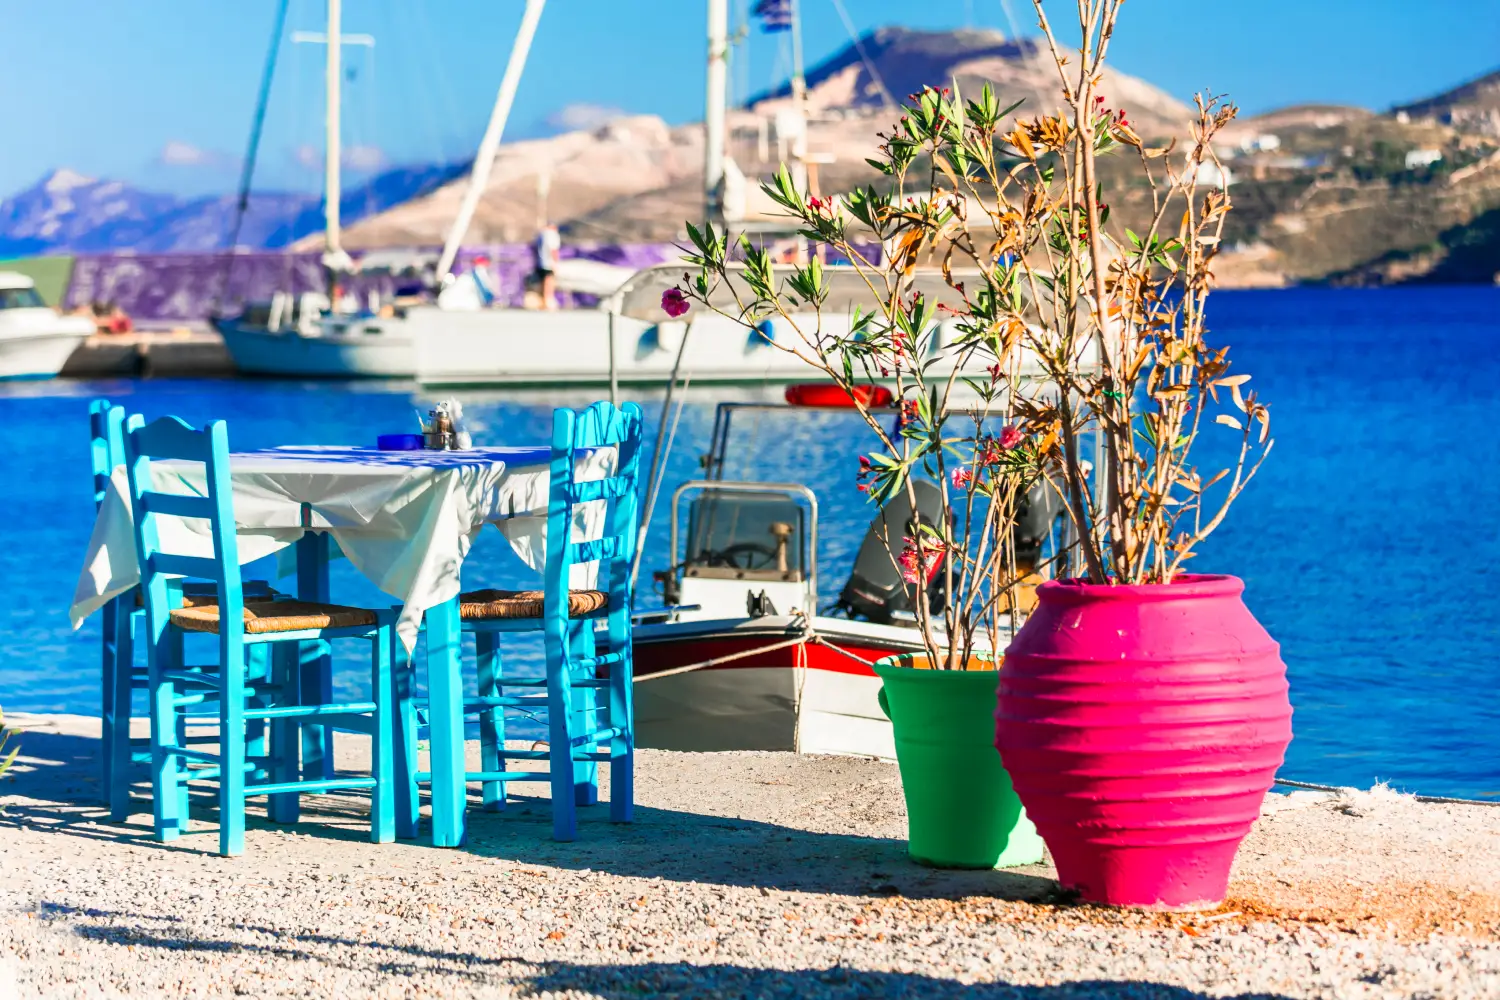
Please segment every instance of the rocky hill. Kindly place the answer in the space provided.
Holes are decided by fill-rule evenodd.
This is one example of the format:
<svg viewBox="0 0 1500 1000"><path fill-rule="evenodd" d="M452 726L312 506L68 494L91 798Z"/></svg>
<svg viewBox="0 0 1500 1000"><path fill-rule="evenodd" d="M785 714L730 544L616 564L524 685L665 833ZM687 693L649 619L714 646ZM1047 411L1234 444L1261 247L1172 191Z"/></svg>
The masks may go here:
<svg viewBox="0 0 1500 1000"><path fill-rule="evenodd" d="M1461 128L1467 131L1479 131L1500 137L1500 71L1496 71L1440 94L1392 109L1394 114L1403 114L1411 120L1426 119Z"/></svg>
<svg viewBox="0 0 1500 1000"><path fill-rule="evenodd" d="M542 217L561 224L567 237L588 242L680 239L683 221L703 215L701 125L669 128L657 118L637 117L615 121L598 130L503 146L468 238L474 243L530 239ZM896 112L892 104L926 84L949 85L956 79L961 92L975 92L988 81L1006 103L1023 99L1022 113L1052 110L1060 101L1049 57L1031 40L1012 40L992 30L926 31L887 27L870 33L809 70L809 152L819 161L818 178L823 190L841 190L872 177L865 159L878 142L876 132L891 124ZM351 227L345 241L352 247L441 242L462 195L464 181L459 181ZM788 105L789 93L784 89L761 94L730 118L730 153L755 190L757 179L771 175L782 158L783 137L776 135L776 112ZM1113 106L1124 106L1147 136L1184 133L1190 114L1185 105L1145 81L1108 69L1102 88Z"/></svg>
<svg viewBox="0 0 1500 1000"><path fill-rule="evenodd" d="M1490 280L1500 269L1500 76L1498 71L1437 95L1380 113L1349 106L1303 104L1240 120L1224 132L1218 149L1230 171L1234 205L1218 273L1223 284ZM467 239L471 243L527 241L544 221L559 224L569 241L594 244L680 240L683 222L703 215L701 124L671 126L654 116L633 116L589 130L503 145ZM1003 101L1022 100L1022 115L1054 110L1060 101L1049 57L1035 42L980 30L932 32L887 27L870 33L809 70L807 146L815 183L823 193L842 191L873 178L865 160L897 113L893 104L925 84L950 85L971 94L988 81ZM0 205L0 255L127 248L145 251L214 249L222 243L234 205L229 197L180 200L61 170ZM351 249L442 243L467 183L457 166L393 170L344 197L345 240ZM747 178L749 221L769 221L755 190L786 156L791 138L777 131L790 97L785 87L763 93L729 117L730 155ZM315 195L257 195L241 243L260 247L314 247L319 240L319 205ZM1124 107L1147 139L1185 135L1190 112L1183 103L1145 81L1110 70L1100 86L1111 106ZM1120 157L1101 172L1122 225L1145 196Z"/></svg>

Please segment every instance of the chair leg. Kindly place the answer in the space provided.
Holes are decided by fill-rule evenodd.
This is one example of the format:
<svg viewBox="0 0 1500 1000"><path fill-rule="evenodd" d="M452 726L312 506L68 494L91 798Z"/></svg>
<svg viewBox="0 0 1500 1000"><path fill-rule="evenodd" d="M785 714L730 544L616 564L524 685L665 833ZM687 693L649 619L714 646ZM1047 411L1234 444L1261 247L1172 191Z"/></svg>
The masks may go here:
<svg viewBox="0 0 1500 1000"><path fill-rule="evenodd" d="M574 708L573 732L581 734L596 731L599 716L597 690L586 687L573 690ZM573 761L574 778L574 800L577 805L590 806L598 803L598 765L594 761ZM592 657L595 652L594 630L591 621L584 620L571 623L572 636L570 644L574 659ZM569 677L574 680L593 679L593 674L574 673L570 668ZM591 751L593 747L579 747L579 751Z"/></svg>
<svg viewBox="0 0 1500 1000"><path fill-rule="evenodd" d="M297 719L283 718L270 720L270 781L277 783L296 781L300 775L300 728ZM272 689L281 694L280 701L287 706L299 704L300 682L300 656L298 643L280 643L271 651ZM268 820L277 823L296 823L300 816L300 799L297 792L284 792L268 796L267 809Z"/></svg>
<svg viewBox="0 0 1500 1000"><path fill-rule="evenodd" d="M104 606L102 616L101 664L101 710L100 803L111 807L111 819L115 818L113 814L114 790L113 756L115 719L117 642L116 633L117 601L110 601ZM124 667L128 677L129 666Z"/></svg>
<svg viewBox="0 0 1500 1000"><path fill-rule="evenodd" d="M610 727L624 726L626 733L610 741L610 815L613 822L633 822L633 779L634 745L632 689L633 665L629 646L625 643L623 662L612 666L610 670L608 723Z"/></svg>
<svg viewBox="0 0 1500 1000"><path fill-rule="evenodd" d="M245 805L245 774L247 731L245 716L244 677L250 653L242 650L237 657L222 656L219 754L220 766L219 785L220 855L237 856L244 852Z"/></svg>
<svg viewBox="0 0 1500 1000"><path fill-rule="evenodd" d="M396 649L393 645L392 650L395 709L393 714L394 732L393 742L395 830L397 839L415 839L418 835L420 800L415 776L417 771L416 747L418 730L415 701L415 663L407 657L404 648Z"/></svg>
<svg viewBox="0 0 1500 1000"><path fill-rule="evenodd" d="M570 635L569 622L547 623L547 677L549 732L549 769L555 841L573 841L576 837L576 778L573 763L572 732L575 719L572 689L568 679Z"/></svg>
<svg viewBox="0 0 1500 1000"><path fill-rule="evenodd" d="M376 704L371 735L371 769L375 784L372 794L371 811L371 840L375 843L389 843L395 839L395 810L393 762L394 714L392 681L391 636L393 629L390 621L385 619L372 641L371 666L371 681L372 699Z"/></svg>
<svg viewBox="0 0 1500 1000"><path fill-rule="evenodd" d="M178 747L174 683L161 674L172 666L172 642L169 634L153 637L149 671L149 692L151 707L151 761L153 792L153 825L156 838L163 842L175 840L186 828L187 816L183 806L181 774L183 759L173 751Z"/></svg>
<svg viewBox="0 0 1500 1000"><path fill-rule="evenodd" d="M121 822L130 815L130 791L136 774L133 757L131 737L131 720L133 715L134 637L136 623L144 619L143 615L119 600L115 620L114 661L112 720L109 745L105 752L111 761L110 818Z"/></svg>
<svg viewBox="0 0 1500 1000"><path fill-rule="evenodd" d="M499 645L499 636L496 632L480 631L475 633L477 668L477 692L480 697L495 697L501 694L502 666ZM505 731L503 707L481 708L479 715L479 729L481 742L482 770L486 772L499 772L505 769L504 747ZM483 809L493 812L505 809L506 783L500 780L487 780L482 783Z"/></svg>
<svg viewBox="0 0 1500 1000"><path fill-rule="evenodd" d="M102 738L106 788L105 793L111 820L122 821L130 815L130 791L135 775L130 730L134 668L134 652L133 633L136 620L140 617L122 598L107 604L104 626L109 647L106 653L106 708Z"/></svg>

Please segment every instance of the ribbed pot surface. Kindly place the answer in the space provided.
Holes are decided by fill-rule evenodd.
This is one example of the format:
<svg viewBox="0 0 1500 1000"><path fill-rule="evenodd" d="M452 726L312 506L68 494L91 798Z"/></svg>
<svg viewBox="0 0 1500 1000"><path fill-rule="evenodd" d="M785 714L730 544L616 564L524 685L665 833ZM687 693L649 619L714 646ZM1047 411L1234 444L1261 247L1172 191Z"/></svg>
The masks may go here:
<svg viewBox="0 0 1500 1000"><path fill-rule="evenodd" d="M1193 909L1223 900L1234 853L1255 819L1291 739L1291 709L1280 649L1243 604L1243 582L1230 576L1185 576L1168 585L1110 586L1058 580L1038 587L1038 605L1005 653L998 694L995 742L1020 799L1051 851L1061 883L1091 901L1126 906Z"/></svg>

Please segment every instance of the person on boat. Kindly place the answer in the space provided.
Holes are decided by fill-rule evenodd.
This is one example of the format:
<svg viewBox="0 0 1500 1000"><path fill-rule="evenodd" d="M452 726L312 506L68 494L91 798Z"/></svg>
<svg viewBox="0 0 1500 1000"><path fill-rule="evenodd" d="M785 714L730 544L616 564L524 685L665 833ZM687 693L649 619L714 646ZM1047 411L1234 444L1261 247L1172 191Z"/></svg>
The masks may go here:
<svg viewBox="0 0 1500 1000"><path fill-rule="evenodd" d="M555 226L549 224L543 226L538 233L533 245L535 257L535 274L541 289L542 309L553 310L558 308L555 277L560 253L560 232Z"/></svg>

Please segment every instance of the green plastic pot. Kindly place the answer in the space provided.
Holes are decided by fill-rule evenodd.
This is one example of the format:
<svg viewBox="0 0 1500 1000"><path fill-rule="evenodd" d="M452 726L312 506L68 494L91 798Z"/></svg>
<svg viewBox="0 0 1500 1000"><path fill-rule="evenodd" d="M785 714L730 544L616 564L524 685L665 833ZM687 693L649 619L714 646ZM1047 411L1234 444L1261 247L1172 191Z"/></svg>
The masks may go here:
<svg viewBox="0 0 1500 1000"><path fill-rule="evenodd" d="M920 864L942 868L978 869L1033 864L1043 860L1043 842L1025 813L994 745L994 710L999 674L995 669L935 670L899 665L897 657L887 657L872 666L884 683L878 701L891 721L908 815L910 857Z"/></svg>

